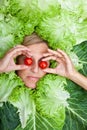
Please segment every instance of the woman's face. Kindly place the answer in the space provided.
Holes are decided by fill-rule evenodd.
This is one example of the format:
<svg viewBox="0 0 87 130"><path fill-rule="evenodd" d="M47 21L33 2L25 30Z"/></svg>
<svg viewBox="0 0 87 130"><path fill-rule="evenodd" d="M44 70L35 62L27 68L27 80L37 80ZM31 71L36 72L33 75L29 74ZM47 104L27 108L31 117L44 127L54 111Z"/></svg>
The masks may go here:
<svg viewBox="0 0 87 130"><path fill-rule="evenodd" d="M38 44L33 44L28 46L29 50L30 49L33 61L33 64L28 67L27 69L23 70L21 70L17 71L17 73L23 81L27 87L34 88L36 87L36 82L47 73L43 72L43 69L40 68L38 64L41 59L43 59L43 54L47 52L48 46L44 43L40 43ZM24 60L26 56L20 56L19 60L18 58L18 63L20 64L24 64ZM48 61L48 65L49 67L49 63Z"/></svg>

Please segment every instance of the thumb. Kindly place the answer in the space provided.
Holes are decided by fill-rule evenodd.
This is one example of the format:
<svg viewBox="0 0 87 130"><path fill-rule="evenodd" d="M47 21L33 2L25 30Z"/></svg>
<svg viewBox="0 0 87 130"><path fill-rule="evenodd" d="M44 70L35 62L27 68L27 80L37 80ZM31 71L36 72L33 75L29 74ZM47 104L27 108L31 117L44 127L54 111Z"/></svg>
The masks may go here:
<svg viewBox="0 0 87 130"><path fill-rule="evenodd" d="M20 70L27 69L29 67L26 65L16 65L15 70Z"/></svg>

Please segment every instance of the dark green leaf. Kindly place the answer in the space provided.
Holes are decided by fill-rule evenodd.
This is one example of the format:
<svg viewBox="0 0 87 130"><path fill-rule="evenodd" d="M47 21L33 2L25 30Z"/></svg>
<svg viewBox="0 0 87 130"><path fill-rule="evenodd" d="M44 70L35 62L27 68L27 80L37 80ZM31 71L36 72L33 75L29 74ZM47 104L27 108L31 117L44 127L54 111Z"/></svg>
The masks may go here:
<svg viewBox="0 0 87 130"><path fill-rule="evenodd" d="M8 103L4 103L2 107L0 107L0 130L14 130L16 126L20 123L19 121L18 112L17 114L17 109L12 105L7 102Z"/></svg>

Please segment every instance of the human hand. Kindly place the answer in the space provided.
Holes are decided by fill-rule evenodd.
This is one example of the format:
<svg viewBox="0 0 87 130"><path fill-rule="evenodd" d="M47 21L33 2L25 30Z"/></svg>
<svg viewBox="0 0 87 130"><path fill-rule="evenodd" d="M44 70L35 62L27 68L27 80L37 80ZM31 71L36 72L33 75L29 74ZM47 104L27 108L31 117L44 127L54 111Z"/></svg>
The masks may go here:
<svg viewBox="0 0 87 130"><path fill-rule="evenodd" d="M56 60L57 62L58 63L56 68L47 68L42 71L44 71L48 73L52 73L57 74L61 76L63 76L68 78L72 77L70 76L73 75L75 71L74 65L73 64L71 60L67 54L63 51L59 49L56 50L58 51L54 51L50 49L48 49L48 53L46 53L45 52L44 57L47 57L42 60L47 61L49 60L53 59L51 60Z"/></svg>
<svg viewBox="0 0 87 130"><path fill-rule="evenodd" d="M17 65L14 60L17 56L22 55L30 56L28 55L30 55L30 51L29 48L26 47L22 45L18 45L8 51L2 59L0 59L0 73L13 71L14 70L20 70L25 69L29 66L23 65Z"/></svg>

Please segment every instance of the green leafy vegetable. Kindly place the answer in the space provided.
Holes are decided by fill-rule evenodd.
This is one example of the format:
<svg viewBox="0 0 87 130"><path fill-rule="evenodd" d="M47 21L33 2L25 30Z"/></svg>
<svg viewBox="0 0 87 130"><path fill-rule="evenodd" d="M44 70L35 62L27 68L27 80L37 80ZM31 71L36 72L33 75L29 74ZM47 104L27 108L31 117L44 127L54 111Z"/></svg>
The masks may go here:
<svg viewBox="0 0 87 130"><path fill-rule="evenodd" d="M16 127L20 124L19 116L18 118L17 108L16 108L11 104L7 102L4 102L2 107L0 107L0 130L11 130L9 129L14 130L15 128Z"/></svg>
<svg viewBox="0 0 87 130"><path fill-rule="evenodd" d="M36 96L35 100L36 98L37 109L39 109L39 111L42 111L40 112L49 116L52 116L57 114L59 109L60 112L60 110L63 111L61 110L69 104L67 104L67 100L69 97L69 93L67 93L64 89L64 84L66 84L66 82L65 78L59 77L60 76L51 75L47 75L36 85L38 86L36 92L35 90L36 94Z"/></svg>
<svg viewBox="0 0 87 130"><path fill-rule="evenodd" d="M62 130L62 128L63 124L59 125L58 126L59 121L60 121L61 124L61 120L59 120L57 122L57 119L45 117L39 114L38 112L34 111L33 110L33 114L31 114L30 118L27 123L26 127L24 128L25 129L21 128L20 124L15 130L32 130L30 129L35 130L35 129L38 130L42 130L40 129L49 130L55 130L53 129L58 130Z"/></svg>
<svg viewBox="0 0 87 130"><path fill-rule="evenodd" d="M36 129L40 128L38 126L40 125L39 122L37 123L38 120L40 120L40 122L44 121L44 125L43 123L41 123L41 127L43 127L45 129L50 129L48 128L54 129L54 128L58 130L62 130L63 124L64 124L65 114L65 107L68 105L66 100L69 98L69 93L63 90L62 86L66 83L64 78L63 80L62 76L60 79L61 79L57 84L58 79L59 78L54 76L52 77L46 76L48 77L38 83L39 87L40 87L39 89L37 88L36 92L34 92L28 88L24 87L26 86L17 87L15 88L9 97L8 101L17 108L18 108L18 110L20 121L22 126L18 126L16 130L25 128L24 129L26 130L28 127L28 129L33 128L31 129ZM46 83L46 87L45 89L45 84L43 88L42 83L42 82ZM45 97L44 98L45 92L49 94ZM52 79L55 79L54 82L51 82ZM51 96L54 94L54 97ZM47 82L49 84L47 85ZM54 88L51 87L55 86L54 87ZM64 98L61 97L64 96ZM43 94L44 91L44 96ZM49 79L49 83L48 81ZM36 93L37 91L37 95ZM60 97L59 95L60 93ZM34 99L35 97L35 101ZM46 101L47 99L47 103ZM47 87L47 90L46 89Z"/></svg>
<svg viewBox="0 0 87 130"><path fill-rule="evenodd" d="M87 128L87 99L86 101L87 97L87 91L84 90L79 86L71 81L67 80L67 84L66 89L70 94L71 95L70 99L68 99L69 106L67 110L66 108L66 117L65 124L63 130L75 130L73 129L80 130L86 130ZM81 63L83 63L83 68L82 68L79 70L80 72L81 73L86 76L87 76L87 41L83 42L81 44L74 46L73 50L78 56Z"/></svg>
<svg viewBox="0 0 87 130"><path fill-rule="evenodd" d="M14 88L21 85L22 83L22 82L17 76L14 72L10 72L12 73L5 74L1 74L0 77L0 105L1 107L4 101L5 103L8 99L8 98L11 94Z"/></svg>
<svg viewBox="0 0 87 130"><path fill-rule="evenodd" d="M71 81L62 77L55 75L48 75L42 78L37 84L37 89L33 90L26 88L20 78L13 72L5 74L0 74L0 129L3 130L15 129L16 130L58 130L87 130L87 92L79 86ZM82 0L76 1L78 0L66 0L68 1L60 0L4 0L0 0L0 57L3 57L7 50L16 45L21 43L25 35L29 35L33 33L33 32L37 32L43 39L48 41L49 47L55 49L59 48L66 51L71 58L75 66L83 75L87 76L87 1ZM52 67L55 67L56 63L53 61Z"/></svg>
<svg viewBox="0 0 87 130"><path fill-rule="evenodd" d="M78 70L79 70L83 68L83 64L78 55L73 51L68 51L67 53L71 59L71 60L73 63L77 71Z"/></svg>
<svg viewBox="0 0 87 130"><path fill-rule="evenodd" d="M66 23L70 22L72 22L72 23L71 23L70 24L70 28L72 28L71 25L72 25L73 22L72 20L70 21L71 17L70 19L70 16L66 16L66 18L69 20L64 19L59 15L54 17L50 18L52 17L47 17L43 18L41 22L39 23L39 27L37 27L37 30L36 30L39 35L40 35L49 42L49 46L54 49L59 48L63 49L64 50L68 50L69 47L69 50L73 48L72 47L75 43L75 39L69 28L69 24ZM68 42L65 42L66 41Z"/></svg>
<svg viewBox="0 0 87 130"><path fill-rule="evenodd" d="M60 11L60 6L58 2L56 1L58 0L53 1L55 0L43 0L45 1L41 0L40 1L38 0L25 0L27 1L23 0L12 0L14 1L9 0L9 2L8 11L13 15L15 15L19 18L25 21L26 20L30 19L32 23L33 22L35 23L36 20L38 22L40 22L37 20L41 20L38 18L41 18L42 15L54 16L54 15L58 14L59 9ZM34 21L34 18L35 20L35 21Z"/></svg>
<svg viewBox="0 0 87 130"><path fill-rule="evenodd" d="M69 105L66 109L66 117L65 124L63 130L67 130L71 129L69 130L74 130L74 128L77 130L86 130L87 118L87 104L86 106L87 102L86 100L87 96L87 92L84 90L82 88L71 81L67 81L67 84L66 89L70 94L71 95L69 100L68 98L68 100Z"/></svg>
<svg viewBox="0 0 87 130"><path fill-rule="evenodd" d="M20 121L23 129L26 125L26 123L29 118L30 114L32 113L33 105L34 103L32 102L34 102L30 96L29 91L29 89L23 86L24 87L19 87L21 86L15 88L10 96L8 101L12 104L17 108L18 108L18 110Z"/></svg>
<svg viewBox="0 0 87 130"><path fill-rule="evenodd" d="M62 0L58 0L58 1L60 4L62 9L66 10L71 13L75 13L73 14L77 15L78 18L83 19L87 18L86 14L87 12L87 8L86 10L87 6L87 1L82 0L76 1L78 0L69 0L71 1L67 0L67 1Z"/></svg>

